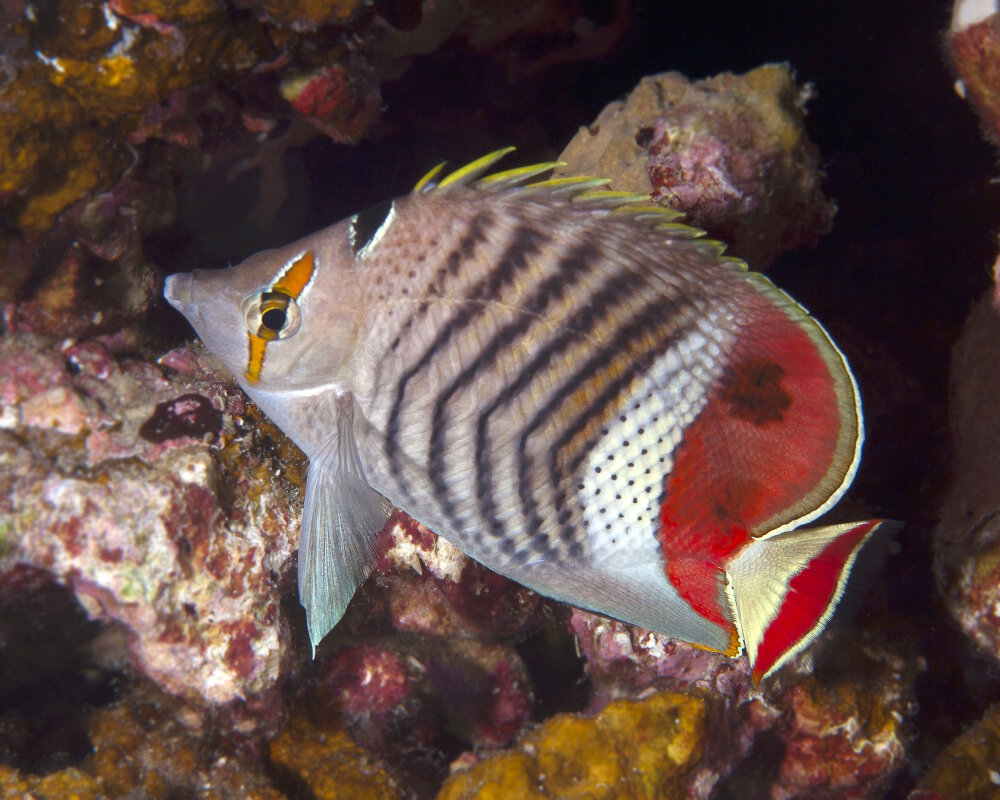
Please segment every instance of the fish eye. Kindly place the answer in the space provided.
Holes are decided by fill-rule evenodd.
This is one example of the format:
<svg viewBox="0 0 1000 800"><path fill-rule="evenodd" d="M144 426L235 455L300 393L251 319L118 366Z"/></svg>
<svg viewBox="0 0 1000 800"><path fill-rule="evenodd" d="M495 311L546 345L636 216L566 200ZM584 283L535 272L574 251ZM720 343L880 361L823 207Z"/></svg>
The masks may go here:
<svg viewBox="0 0 1000 800"><path fill-rule="evenodd" d="M294 298L282 292L261 290L247 297L243 303L244 321L249 332L266 341L285 339L296 333L301 323L301 313Z"/></svg>

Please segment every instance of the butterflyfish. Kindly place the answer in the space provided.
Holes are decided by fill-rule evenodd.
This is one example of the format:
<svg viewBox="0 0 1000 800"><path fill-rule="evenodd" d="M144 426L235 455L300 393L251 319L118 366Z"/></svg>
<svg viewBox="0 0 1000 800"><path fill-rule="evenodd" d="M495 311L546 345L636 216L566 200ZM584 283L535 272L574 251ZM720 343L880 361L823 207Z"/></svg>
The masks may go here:
<svg viewBox="0 0 1000 800"><path fill-rule="evenodd" d="M289 245L254 255L237 266L169 276L164 293L255 402L309 457L298 557L298 584L313 649L336 624L376 560L376 540L394 504L487 567L549 597L736 657L745 652L758 682L797 654L821 632L839 603L858 554L884 521L803 527L836 504L856 476L864 435L858 388L847 361L818 321L780 289L647 196L606 190L607 181L589 177L544 177L556 162L487 174L509 147L450 173L432 169L409 195L381 203Z"/></svg>

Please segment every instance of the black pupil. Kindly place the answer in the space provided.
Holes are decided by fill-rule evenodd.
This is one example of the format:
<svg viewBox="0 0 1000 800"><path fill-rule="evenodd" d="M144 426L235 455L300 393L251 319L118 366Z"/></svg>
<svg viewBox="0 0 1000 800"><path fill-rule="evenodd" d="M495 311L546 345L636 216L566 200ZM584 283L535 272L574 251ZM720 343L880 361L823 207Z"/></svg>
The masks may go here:
<svg viewBox="0 0 1000 800"><path fill-rule="evenodd" d="M263 312L261 319L263 326L269 330L277 332L283 328L286 322L286 314L285 310L278 308L272 308Z"/></svg>

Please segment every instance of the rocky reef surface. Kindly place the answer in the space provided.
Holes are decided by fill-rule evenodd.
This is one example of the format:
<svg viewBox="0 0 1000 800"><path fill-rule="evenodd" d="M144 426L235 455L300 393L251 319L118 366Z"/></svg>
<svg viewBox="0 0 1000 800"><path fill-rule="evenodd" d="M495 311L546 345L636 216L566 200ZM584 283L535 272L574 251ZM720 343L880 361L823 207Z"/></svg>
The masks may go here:
<svg viewBox="0 0 1000 800"><path fill-rule="evenodd" d="M545 599L485 569L398 510L383 530L379 566L313 660L296 596L295 561L306 460L258 410L158 297L165 271L259 250L274 231L289 239L415 180L437 157L420 138L481 128L544 159L562 148L563 173L596 174L678 210L760 268L807 244L823 248L838 208L824 192L824 153L806 133L806 112L823 104L786 64L770 64L691 81L665 58L620 101L611 92L571 126L568 100L555 101L569 74L638 47L643 11L630 3L362 0L4 3L0 39L0 209L0 795L18 797L488 798L492 797L729 798L989 797L997 748L995 708L1000 692L985 659L998 659L996 542L1000 304L989 294L973 311L952 359L953 485L933 538L940 612L929 626L954 633L938 648L893 614L899 600L877 584L855 624L837 625L762 688L751 685L746 664ZM987 128L994 118L996 17L956 14L947 49ZM858 374L886 372L868 405L877 435L911 383L904 360L886 355L833 315ZM471 64L479 95L466 118L427 99ZM879 482L863 475L853 509L908 516L906 507L885 509ZM347 176L336 192L310 186L308 162ZM352 184L354 165L375 155L385 186ZM945 678L961 688L952 710L927 685ZM466 155L477 156L492 146L486 136ZM918 517L913 540L932 527Z"/></svg>

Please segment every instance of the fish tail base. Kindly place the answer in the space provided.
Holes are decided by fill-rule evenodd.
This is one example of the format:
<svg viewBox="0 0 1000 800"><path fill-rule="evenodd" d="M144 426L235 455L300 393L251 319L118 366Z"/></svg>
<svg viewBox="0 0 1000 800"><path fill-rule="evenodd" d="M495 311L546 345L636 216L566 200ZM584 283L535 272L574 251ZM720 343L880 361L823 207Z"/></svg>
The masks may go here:
<svg viewBox="0 0 1000 800"><path fill-rule="evenodd" d="M880 531L893 527L881 519L808 529L801 529L754 540L727 565L729 583L727 591L740 634L750 662L755 683L759 683L807 647L828 624L843 596L853 567L865 545Z"/></svg>

